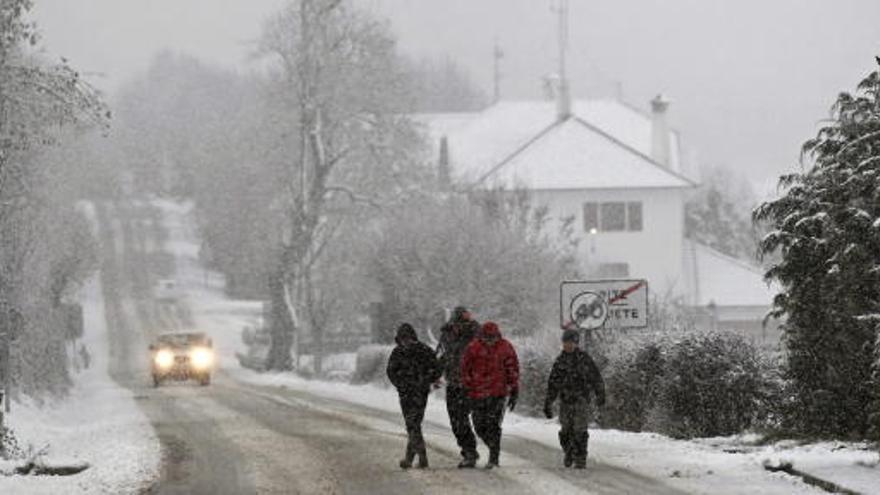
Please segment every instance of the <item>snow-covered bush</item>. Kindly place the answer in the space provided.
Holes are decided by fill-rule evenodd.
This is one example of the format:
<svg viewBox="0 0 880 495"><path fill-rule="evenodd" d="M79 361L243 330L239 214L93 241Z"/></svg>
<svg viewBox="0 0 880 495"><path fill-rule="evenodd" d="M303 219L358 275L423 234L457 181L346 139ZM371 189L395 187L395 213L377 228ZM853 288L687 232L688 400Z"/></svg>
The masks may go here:
<svg viewBox="0 0 880 495"><path fill-rule="evenodd" d="M876 334L874 348L874 357L872 378L875 385L874 390L873 399L869 413L870 433L871 438L876 441L880 441L880 323L876 328ZM878 448L880 448L880 442L878 442Z"/></svg>
<svg viewBox="0 0 880 495"><path fill-rule="evenodd" d="M616 359L611 359L604 372L607 400L601 419L602 426L629 431L642 431L645 427L649 412L656 406L658 394L664 373L665 361L664 348L660 342L647 342L645 346L620 354Z"/></svg>
<svg viewBox="0 0 880 495"><path fill-rule="evenodd" d="M532 416L543 416L543 407L546 396L549 375L554 361L559 354L558 339L558 332L542 332L532 337L513 341L520 363L520 389L518 403L516 411L521 414Z"/></svg>
<svg viewBox="0 0 880 495"><path fill-rule="evenodd" d="M630 431L652 431L680 438L701 437L734 434L749 428L769 429L779 427L783 390L778 363L764 355L754 346L736 334L708 333L692 331L673 336L660 334L647 335L619 345L609 354L607 366L603 369L607 398L606 404L599 419L602 426Z"/></svg>
<svg viewBox="0 0 880 495"><path fill-rule="evenodd" d="M374 345L367 345L358 349L355 362L355 369L350 380L352 384L380 383L385 384L389 383L387 379L386 372L387 364L394 346Z"/></svg>
<svg viewBox="0 0 880 495"><path fill-rule="evenodd" d="M22 457L23 453L22 449L12 429L4 426L0 426L0 460L8 460Z"/></svg>
<svg viewBox="0 0 880 495"><path fill-rule="evenodd" d="M661 418L661 424L654 425L663 433L682 438L728 435L740 432L752 425L760 410L766 387L758 350L739 335L716 333L695 333L683 337L670 345L665 354L661 384L657 398L659 411L655 411L655 418Z"/></svg>

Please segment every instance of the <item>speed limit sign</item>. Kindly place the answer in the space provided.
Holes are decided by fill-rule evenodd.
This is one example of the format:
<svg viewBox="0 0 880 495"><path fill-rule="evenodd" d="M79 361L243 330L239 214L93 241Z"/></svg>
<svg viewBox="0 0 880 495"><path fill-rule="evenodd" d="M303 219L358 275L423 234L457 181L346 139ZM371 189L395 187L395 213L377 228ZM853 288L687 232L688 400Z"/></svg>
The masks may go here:
<svg viewBox="0 0 880 495"><path fill-rule="evenodd" d="M573 322L577 328L588 330L596 329L602 327L608 316L608 304L601 295L595 292L586 291L577 295L572 299L569 310L569 321Z"/></svg>
<svg viewBox="0 0 880 495"><path fill-rule="evenodd" d="M640 279L617 280L563 281L560 287L560 320L561 328L575 328L585 330L591 330L605 327L610 328L643 328L647 326L648 306L648 285L646 280Z"/></svg>

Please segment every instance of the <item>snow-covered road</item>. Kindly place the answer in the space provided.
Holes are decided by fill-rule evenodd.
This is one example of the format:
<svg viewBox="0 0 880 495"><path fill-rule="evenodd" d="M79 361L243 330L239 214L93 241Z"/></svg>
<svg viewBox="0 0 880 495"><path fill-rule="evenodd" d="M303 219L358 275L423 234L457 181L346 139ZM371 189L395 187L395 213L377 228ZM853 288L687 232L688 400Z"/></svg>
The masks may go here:
<svg viewBox="0 0 880 495"><path fill-rule="evenodd" d="M561 469L558 450L525 438L506 438L500 471L456 470L457 448L447 426L431 423L425 425L432 469L403 471L396 466L407 442L399 415L353 402L324 397L294 388L243 383L220 371L209 388L177 383L154 389L148 379L146 352L149 336L165 329L167 317L158 318L155 304L144 290L161 269L155 254L141 248L153 243L131 242L149 236L149 222L132 220L149 216L123 209L111 211L117 221L106 222L124 239L110 244L105 254L105 292L114 362L111 368L115 378L133 392L142 411L149 417L163 446L161 476L151 488L149 493L474 493L681 493L655 480L611 466L593 465L588 473Z"/></svg>
<svg viewBox="0 0 880 495"><path fill-rule="evenodd" d="M67 486L71 493L474 493L681 493L778 494L822 492L796 477L763 470L762 461L776 451L734 454L713 445L712 438L702 442L677 441L657 435L601 430L594 431L587 471L563 470L556 440L556 423L512 414L506 418L501 470L456 470L458 455L439 393L430 400L424 427L432 469L402 471L396 466L406 440L394 392L378 386L359 386L301 379L291 373L259 374L241 368L233 355L242 348L241 329L259 315L259 303L230 300L225 296L219 276L203 268L198 261L198 243L189 206L165 201L126 201L97 208L102 227L101 305L106 317L105 368L124 391L104 377L107 387L130 411L117 419L130 426L128 436L110 429L92 450L104 448L109 460L94 455L80 456L94 465L86 474L55 482L13 480L13 486L30 486L40 493L53 493L52 487ZM221 363L211 387L170 383L154 389L148 373L148 342L161 331L191 328L206 332L212 336ZM841 457L834 448L836 461L821 464L862 470L843 479L862 493L876 493L871 458L858 450ZM182 292L177 305L159 304L152 295L156 280L175 277ZM113 438L132 443L113 449ZM119 468L118 476L107 476L107 472ZM106 403L95 410L109 410Z"/></svg>

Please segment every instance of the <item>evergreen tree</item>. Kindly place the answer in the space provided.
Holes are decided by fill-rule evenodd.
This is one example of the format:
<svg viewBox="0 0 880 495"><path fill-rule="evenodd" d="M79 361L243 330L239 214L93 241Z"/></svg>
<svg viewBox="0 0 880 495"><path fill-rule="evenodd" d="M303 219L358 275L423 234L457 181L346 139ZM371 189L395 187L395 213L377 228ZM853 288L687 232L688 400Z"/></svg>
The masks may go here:
<svg viewBox="0 0 880 495"><path fill-rule="evenodd" d="M775 316L787 315L788 319L784 326L788 356L787 374L792 387L793 406L788 417L790 425L805 433L826 436L864 436L869 428L869 408L877 383L872 381L872 354L880 311L880 153L880 72L874 71L859 84L855 94L841 93L834 105L830 122L803 146L803 156L813 162L804 171L783 176L779 181L784 193L780 198L763 204L754 213L755 221L768 221L774 229L760 242L763 255L778 251L782 258L768 269L765 277L778 280L783 288L774 301Z"/></svg>

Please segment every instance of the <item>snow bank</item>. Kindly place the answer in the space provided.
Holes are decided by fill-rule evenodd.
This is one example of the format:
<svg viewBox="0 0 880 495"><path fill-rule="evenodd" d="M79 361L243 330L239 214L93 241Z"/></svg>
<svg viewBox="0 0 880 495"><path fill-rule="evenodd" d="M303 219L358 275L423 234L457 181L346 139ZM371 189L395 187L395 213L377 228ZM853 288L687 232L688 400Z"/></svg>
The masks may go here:
<svg viewBox="0 0 880 495"><path fill-rule="evenodd" d="M789 464L797 470L862 494L880 494L880 454L876 451L876 447L864 442L822 442L806 444L793 441L783 441L770 445L755 445L756 437L748 435L741 435L727 438L706 439L695 441L709 446L716 450L737 451L754 462L771 466L778 466Z"/></svg>
<svg viewBox="0 0 880 495"><path fill-rule="evenodd" d="M115 383L108 374L109 353L103 302L98 278L94 277L85 287L83 304L85 328L84 342L92 356L91 366L74 377L75 383L67 399L45 404L41 408L32 403L14 404L8 423L25 449L30 444L36 451L48 446L47 462L52 465L89 463L90 468L79 474L66 477L0 476L0 493L57 494L139 493L158 475L160 463L160 446L149 421L139 409L132 393Z"/></svg>

